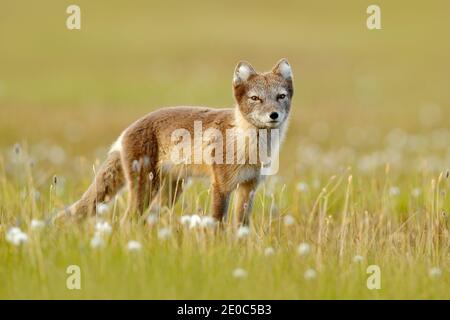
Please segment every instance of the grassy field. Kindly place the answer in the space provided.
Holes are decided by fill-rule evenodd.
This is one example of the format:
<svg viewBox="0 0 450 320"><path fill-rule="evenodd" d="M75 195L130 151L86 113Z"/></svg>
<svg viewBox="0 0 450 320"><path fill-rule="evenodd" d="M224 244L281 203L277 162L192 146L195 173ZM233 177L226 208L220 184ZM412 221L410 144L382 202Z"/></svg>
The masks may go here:
<svg viewBox="0 0 450 320"><path fill-rule="evenodd" d="M350 0L339 4L326 1L203 2L193 1L76 1L81 8L82 30L70 31L65 28L67 1L1 1L0 6L0 284L0 298L74 298L293 299L450 299L449 251L450 171L450 59L450 4L446 1L377 1L382 11L382 31L366 29L366 8L371 2ZM248 234L235 228L232 213L225 231L183 225L179 218L184 215L209 215L208 182L194 180L173 209L165 208L150 214L147 223L134 218L122 227L118 222L126 207L126 193L120 194L104 212L79 224L48 224L48 220L56 210L76 200L91 182L94 167L98 167L112 142L135 119L159 107L171 105L203 105L226 107L233 105L231 82L233 69L241 58L250 61L257 69L268 70L281 56L289 59L295 75L295 94L289 131L280 156L280 174L267 180L256 194L253 222ZM81 269L81 290L66 289L67 267L75 264ZM381 290L368 290L369 265L378 265L381 272ZM11 228L20 227L11 241Z"/></svg>

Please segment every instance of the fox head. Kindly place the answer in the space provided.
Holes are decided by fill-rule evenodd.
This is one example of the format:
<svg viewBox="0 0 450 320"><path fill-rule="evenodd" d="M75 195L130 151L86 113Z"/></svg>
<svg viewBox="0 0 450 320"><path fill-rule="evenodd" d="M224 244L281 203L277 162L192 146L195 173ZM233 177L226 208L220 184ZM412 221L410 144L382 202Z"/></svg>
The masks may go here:
<svg viewBox="0 0 450 320"><path fill-rule="evenodd" d="M237 102L237 106L242 116L251 124L258 128L276 128L283 124L287 119L289 114L293 95L293 79L290 65L286 59L281 59L270 72L262 73L258 73L254 69L248 62L242 61L238 63L235 69L233 80L234 95Z"/></svg>

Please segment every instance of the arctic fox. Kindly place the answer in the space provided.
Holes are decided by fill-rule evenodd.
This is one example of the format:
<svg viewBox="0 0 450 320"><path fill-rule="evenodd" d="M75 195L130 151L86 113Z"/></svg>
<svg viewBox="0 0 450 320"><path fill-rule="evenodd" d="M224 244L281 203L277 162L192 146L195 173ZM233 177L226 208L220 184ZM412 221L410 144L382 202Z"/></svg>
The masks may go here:
<svg viewBox="0 0 450 320"><path fill-rule="evenodd" d="M165 206L173 205L182 191L185 179L190 176L202 175L210 177L212 201L211 214L220 223L226 215L231 192L236 189L236 212L238 223L248 226L255 190L263 178L261 157L257 157L256 161L250 161L252 155L245 153L242 161L236 161L237 154L247 147L250 151L251 147L256 145L256 149L270 140L274 131L278 132L279 142L283 139L287 127L293 93L293 78L290 65L286 59L281 59L270 72L258 73L248 62L242 61L238 63L235 69L232 83L236 106L229 109L217 109L202 107L172 107L160 109L150 113L135 122L123 131L111 148L106 159L97 172L93 182L80 199L59 215L82 217L95 213L99 204L109 202L122 187L127 186L129 192L128 207L122 220L132 213L142 214L158 198ZM181 163L173 160L173 149L178 146L174 138L174 132L183 132L192 137L198 135L194 131L199 124L204 132L215 132L228 140L215 150L210 147L210 156L217 160L217 153L231 151L231 156L227 153L227 161L198 161L195 157L198 147L192 148ZM245 144L234 148L227 148L236 139L242 139L242 132L245 132ZM200 147L207 148L213 139L210 135L209 140L201 137ZM273 146L271 152L276 152ZM253 130L254 134L247 134Z"/></svg>

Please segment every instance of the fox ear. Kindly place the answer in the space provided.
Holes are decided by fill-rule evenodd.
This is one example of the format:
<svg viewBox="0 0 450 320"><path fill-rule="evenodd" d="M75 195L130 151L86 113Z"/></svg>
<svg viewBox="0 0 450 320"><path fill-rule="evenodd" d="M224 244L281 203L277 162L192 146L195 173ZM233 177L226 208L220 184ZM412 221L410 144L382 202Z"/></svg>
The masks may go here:
<svg viewBox="0 0 450 320"><path fill-rule="evenodd" d="M279 60L275 66L272 70L273 73L281 76L285 79L288 80L292 80L292 72L291 67L287 59L282 58L284 59Z"/></svg>
<svg viewBox="0 0 450 320"><path fill-rule="evenodd" d="M233 81L233 85L236 86L241 84L247 81L250 77L251 76L256 74L256 72L254 69L248 62L244 61L240 61L237 65L234 72Z"/></svg>

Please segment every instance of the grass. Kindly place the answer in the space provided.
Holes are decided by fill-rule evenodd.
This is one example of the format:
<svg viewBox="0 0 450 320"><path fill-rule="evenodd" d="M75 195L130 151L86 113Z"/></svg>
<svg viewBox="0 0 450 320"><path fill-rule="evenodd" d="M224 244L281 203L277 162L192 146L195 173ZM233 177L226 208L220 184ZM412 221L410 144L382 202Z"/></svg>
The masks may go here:
<svg viewBox="0 0 450 320"><path fill-rule="evenodd" d="M135 7L112 1L78 1L82 11L82 31L76 32L65 30L65 9L70 3L47 1L26 5L10 1L0 15L0 221L0 298L76 298L307 299L382 299L449 299L449 196L450 132L447 120L450 114L448 43L448 3L444 1L406 5L381 0L383 31L368 31L365 26L367 4L357 1L335 4L286 1L281 14L279 2L260 4L193 2L173 10L175 3L139 1ZM46 220L58 209L77 199L92 180L93 170L104 159L108 146L127 125L140 116L161 106L182 104L227 106L233 104L230 86L232 69L239 59L249 60L258 69L267 69L281 57L287 57L294 69L296 91L291 123L280 158L280 174L267 180L258 191L249 235L240 239L231 215L226 230L190 229L179 222L182 215L208 215L210 200L206 181L194 181L173 209L161 208L157 224L145 224L135 218L122 227L117 223L126 205L126 193L120 194L105 214L77 224L60 223L32 229L31 219ZM78 265L81 269L81 290L66 289L67 266ZM379 265L381 272L381 290L369 290L366 285L368 265ZM108 221L113 231L103 236L104 247L91 247L98 221ZM29 237L27 242L17 247L5 240L9 229L17 225ZM126 244L133 239L143 245L139 251L129 251ZM248 276L239 279L232 275L236 268L243 268ZM306 242L311 250L300 256L298 246ZM157 232L169 228L171 236L161 240ZM317 273L313 278L304 275L311 268ZM268 247L275 249L273 255L264 254Z"/></svg>
<svg viewBox="0 0 450 320"><path fill-rule="evenodd" d="M159 218L156 224L145 224L133 218L125 227L118 223L120 214L124 212L126 197L120 195L107 213L89 219L80 224L66 223L36 229L30 228L30 219L48 219L50 212L66 203L66 197L82 192L81 185L71 189L57 179L37 198L33 170L26 154L22 149L13 165L15 177L21 176L23 180L7 179L3 162L1 178L2 188L1 198L5 212L2 217L2 238L11 224L19 225L29 236L29 242L17 247L3 241L0 256L2 267L0 275L5 284L0 291L1 297L42 298L250 298L273 299L318 298L448 298L448 273L434 277L429 274L434 266L446 271L448 252L448 221L443 209L450 201L444 196L450 182L445 173L430 179L412 190L394 185L388 168L374 177L353 175L347 170L329 178L321 176L319 182L306 180L298 186L271 181L262 186L257 198L250 235L240 239L231 220L224 232L198 228L190 229L179 222L179 215L208 212L209 202L206 184L198 182L190 186L178 205L172 211L167 208L155 213ZM70 265L79 265L82 271L82 291L72 291L65 289L66 269ZM106 243L103 247L93 248L90 243L95 233L95 223L108 220L113 226L112 234L102 236ZM382 289L372 291L367 289L367 265L379 265L382 271ZM142 249L136 252L127 250L127 244L131 239L142 243ZM237 279L232 276L235 268L242 268L248 273L246 278ZM297 250L300 243L308 243L311 249L307 255L300 255ZM166 239L159 239L158 231L169 227L172 235ZM306 279L303 274L312 267L317 273L316 279ZM267 256L264 251L269 247L274 249L274 254Z"/></svg>

